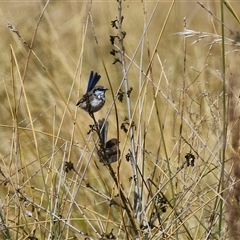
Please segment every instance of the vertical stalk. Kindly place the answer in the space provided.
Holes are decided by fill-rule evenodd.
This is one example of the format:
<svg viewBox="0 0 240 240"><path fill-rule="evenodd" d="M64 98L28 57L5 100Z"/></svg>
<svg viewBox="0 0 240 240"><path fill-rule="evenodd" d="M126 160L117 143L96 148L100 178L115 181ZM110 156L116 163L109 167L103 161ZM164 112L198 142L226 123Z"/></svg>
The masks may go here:
<svg viewBox="0 0 240 240"><path fill-rule="evenodd" d="M130 132L129 130L131 144L132 158L132 166L134 178L134 204L135 216L138 217L139 208L140 204L140 196L138 179L137 168L137 162L135 149L134 136L134 126L130 125ZM124 35L122 29L123 16L122 13L122 0L117 0L119 5L118 10L118 20L119 24L118 28L119 32L119 45L121 58L122 68L124 79L125 92L129 91L127 72L126 62L125 58L124 43L123 45ZM126 98L128 113L128 118L131 123L132 121L132 114L130 98L129 98L126 93Z"/></svg>
<svg viewBox="0 0 240 240"><path fill-rule="evenodd" d="M220 237L221 235L222 224L223 216L223 193L225 188L224 179L225 156L226 144L227 131L226 112L226 100L227 102L226 95L226 88L225 69L225 46L224 35L225 37L224 28L224 0L221 0L221 26L222 46L222 75L223 85L222 89L223 93L223 103L222 101L223 107L223 138L222 157L222 163L220 179L220 183L221 189L220 194L221 192L220 205L220 209L219 226L218 233Z"/></svg>

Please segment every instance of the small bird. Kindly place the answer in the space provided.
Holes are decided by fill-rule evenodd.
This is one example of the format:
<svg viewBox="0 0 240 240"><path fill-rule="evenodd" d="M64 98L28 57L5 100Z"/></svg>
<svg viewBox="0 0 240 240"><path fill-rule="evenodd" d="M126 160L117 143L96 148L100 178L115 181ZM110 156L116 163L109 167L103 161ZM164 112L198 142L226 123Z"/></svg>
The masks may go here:
<svg viewBox="0 0 240 240"><path fill-rule="evenodd" d="M105 164L106 165L110 164L117 161L119 158L121 153L119 149L119 143L118 139L114 138L113 138L108 141L107 142L104 148L105 149L99 149L97 153L99 158L99 161Z"/></svg>
<svg viewBox="0 0 240 240"><path fill-rule="evenodd" d="M86 111L90 113L93 113L98 111L102 108L105 103L105 93L108 89L102 86L96 86L101 77L96 71L95 74L92 70L90 73L87 89L87 91L83 96L77 103L76 106L78 106Z"/></svg>
<svg viewBox="0 0 240 240"><path fill-rule="evenodd" d="M100 145L100 148L97 153L99 158L99 161L104 163L106 165L110 164L117 161L120 156L121 153L119 149L119 143L121 143L117 140L119 139L113 138L106 142L107 133L108 129L108 122L103 119L98 121L102 143L105 145L103 146ZM105 125L104 123L105 121Z"/></svg>

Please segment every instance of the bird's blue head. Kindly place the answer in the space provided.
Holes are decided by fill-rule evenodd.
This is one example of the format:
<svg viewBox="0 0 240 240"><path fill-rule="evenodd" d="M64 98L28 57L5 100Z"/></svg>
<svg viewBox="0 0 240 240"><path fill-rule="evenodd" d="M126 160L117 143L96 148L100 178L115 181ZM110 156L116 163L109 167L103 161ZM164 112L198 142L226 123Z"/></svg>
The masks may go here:
<svg viewBox="0 0 240 240"><path fill-rule="evenodd" d="M99 99L105 100L105 93L108 89L102 86L95 86L93 90L94 96L98 98Z"/></svg>

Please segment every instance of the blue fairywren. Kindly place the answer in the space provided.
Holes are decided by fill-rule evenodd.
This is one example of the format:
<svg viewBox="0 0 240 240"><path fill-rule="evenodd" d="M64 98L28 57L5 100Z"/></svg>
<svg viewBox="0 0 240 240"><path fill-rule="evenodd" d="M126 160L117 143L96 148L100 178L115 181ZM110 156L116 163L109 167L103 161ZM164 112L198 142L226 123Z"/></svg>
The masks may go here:
<svg viewBox="0 0 240 240"><path fill-rule="evenodd" d="M102 108L105 103L105 93L108 89L102 86L96 86L101 77L96 71L95 74L92 70L90 73L87 89L87 91L83 96L77 103L76 106L78 106L86 111L90 113L93 113L98 111Z"/></svg>

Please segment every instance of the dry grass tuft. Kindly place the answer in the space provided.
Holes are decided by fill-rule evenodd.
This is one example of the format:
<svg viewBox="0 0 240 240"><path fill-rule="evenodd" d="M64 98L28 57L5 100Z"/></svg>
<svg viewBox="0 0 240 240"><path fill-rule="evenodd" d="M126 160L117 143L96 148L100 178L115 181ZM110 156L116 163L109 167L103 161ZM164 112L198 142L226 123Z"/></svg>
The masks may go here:
<svg viewBox="0 0 240 240"><path fill-rule="evenodd" d="M12 2L1 4L0 15L7 22L0 27L2 32L0 66L2 87L0 91L2 97L0 125L1 130L0 149L0 227L1 239L175 239L238 239L240 235L239 188L240 173L239 156L239 88L238 84L240 58L238 53L239 39L237 13L240 7L238 3L225 3L224 8L217 1L208 4L193 2L136 2L119 0L104 2L70 2L24 3ZM92 115L76 107L76 102L85 92L88 76L91 69L101 74L100 84L108 88L106 104L100 111ZM106 154L105 145L98 122L104 118L110 123L107 139L115 138L120 140L121 153L118 161L111 164L99 160L98 153ZM223 12L226 21L220 19Z"/></svg>

